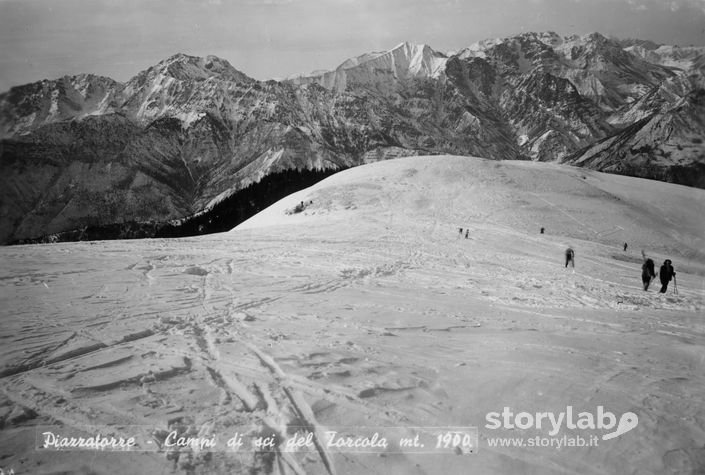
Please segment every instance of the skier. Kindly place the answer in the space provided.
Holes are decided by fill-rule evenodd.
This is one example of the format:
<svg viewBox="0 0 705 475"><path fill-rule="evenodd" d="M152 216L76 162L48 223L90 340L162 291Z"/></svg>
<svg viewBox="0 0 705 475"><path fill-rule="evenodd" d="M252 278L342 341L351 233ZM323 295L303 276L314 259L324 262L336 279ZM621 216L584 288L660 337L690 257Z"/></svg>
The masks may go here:
<svg viewBox="0 0 705 475"><path fill-rule="evenodd" d="M628 245L625 241L624 246L624 252L626 252L628 247Z"/></svg>
<svg viewBox="0 0 705 475"><path fill-rule="evenodd" d="M666 259L660 269L659 275L662 286L660 293L666 293L667 288L670 281L675 278L676 273L675 272L670 259Z"/></svg>
<svg viewBox="0 0 705 475"><path fill-rule="evenodd" d="M465 238L468 239L469 232L470 231L466 229L465 234Z"/></svg>
<svg viewBox="0 0 705 475"><path fill-rule="evenodd" d="M568 248L565 253L566 259L565 267L567 268L569 263L570 263L573 268L575 267L574 263L575 259L574 256L574 252L572 248Z"/></svg>
<svg viewBox="0 0 705 475"><path fill-rule="evenodd" d="M654 262L651 258L646 258L642 251L642 255L644 256L645 260L642 266L642 279L644 290L647 291L650 284L652 280L656 277L655 272L655 267Z"/></svg>
<svg viewBox="0 0 705 475"><path fill-rule="evenodd" d="M545 228L543 227L541 227L540 232L540 234L544 234Z"/></svg>
<svg viewBox="0 0 705 475"><path fill-rule="evenodd" d="M461 226L459 229L459 233L461 236L463 232L463 228Z"/></svg>

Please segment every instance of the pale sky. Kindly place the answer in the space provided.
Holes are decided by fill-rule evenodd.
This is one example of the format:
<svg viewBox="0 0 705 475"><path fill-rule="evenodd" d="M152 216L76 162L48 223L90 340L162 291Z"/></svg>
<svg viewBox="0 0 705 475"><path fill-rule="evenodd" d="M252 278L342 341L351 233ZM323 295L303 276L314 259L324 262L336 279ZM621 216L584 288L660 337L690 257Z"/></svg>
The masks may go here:
<svg viewBox="0 0 705 475"><path fill-rule="evenodd" d="M705 45L705 0L0 0L0 92L24 83L87 72L108 76L123 82L139 72L178 52L201 56L213 54L228 60L235 68L257 79L281 78L318 69L332 69L349 57L372 51L388 50L403 41L427 44L440 52L456 51L479 40L530 31L555 31L561 35L599 32L624 38L639 38L667 44Z"/></svg>

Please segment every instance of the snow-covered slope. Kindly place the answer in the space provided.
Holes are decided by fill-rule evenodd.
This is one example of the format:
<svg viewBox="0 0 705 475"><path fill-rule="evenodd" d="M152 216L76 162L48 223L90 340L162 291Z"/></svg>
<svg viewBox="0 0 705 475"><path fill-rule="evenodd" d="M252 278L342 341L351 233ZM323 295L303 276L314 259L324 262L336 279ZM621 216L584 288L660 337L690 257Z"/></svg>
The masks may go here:
<svg viewBox="0 0 705 475"><path fill-rule="evenodd" d="M0 364L2 375L0 450L3 468L31 467L35 473L246 473L309 474L624 473L697 473L704 468L705 367L703 190L556 165L445 156L391 160L347 170L280 202L230 233L177 240L112 241L0 248ZM547 429L511 430L486 428L488 411L565 412L568 406L595 414L598 405L618 416L629 411L639 416L636 428L612 440L601 440L606 430L562 428L554 437L598 437L593 447L491 447L495 437L551 438ZM392 445L384 454L353 454L326 447L324 431L337 428L352 436L376 426L383 437L409 433L412 427L478 427L478 453L459 457L452 449L424 455ZM140 452L36 451L37 426L46 424L58 432L77 431L136 437ZM641 248L658 263L670 257L678 273L667 294L641 290ZM171 430L183 435L215 436L220 444L214 453L184 449L178 454L159 447ZM223 446L236 431L247 437L276 434L272 453L224 453ZM282 447L297 425L314 432L320 445L293 452ZM564 269L563 252L568 245L576 251L576 269ZM286 214L304 201L302 212Z"/></svg>
<svg viewBox="0 0 705 475"><path fill-rule="evenodd" d="M445 233L448 226L463 227L464 222L496 231L533 235L542 226L552 235L610 245L631 241L633 247L705 258L705 224L701 217L701 204L705 204L705 190L635 178L616 176L568 166L520 161L495 161L476 158L439 156L398 159L362 166L336 174L307 189L291 195L246 221L232 231L235 235L243 230L269 226L301 224L301 232L306 233L306 227L318 228L338 225L338 217L345 221L354 220L356 229L368 223L375 228L389 226L390 216L409 215L409 219L396 224L406 226L434 226L428 231ZM302 201L306 207L303 213L290 213ZM623 216L634 213L628 221Z"/></svg>

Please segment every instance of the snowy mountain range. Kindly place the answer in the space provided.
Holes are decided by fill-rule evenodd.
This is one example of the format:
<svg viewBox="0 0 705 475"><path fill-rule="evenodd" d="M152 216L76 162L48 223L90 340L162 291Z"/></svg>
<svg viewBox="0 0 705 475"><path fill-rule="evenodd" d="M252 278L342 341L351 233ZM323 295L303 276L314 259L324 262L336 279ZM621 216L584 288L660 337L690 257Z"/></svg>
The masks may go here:
<svg viewBox="0 0 705 475"><path fill-rule="evenodd" d="M448 153L500 159L522 159L557 162L705 188L705 47L663 46L644 41L611 39L598 34L562 37L554 33L531 33L480 42L453 54L440 53L425 45L401 44L389 51L364 54L346 61L333 70L276 81L258 81L235 69L227 61L213 56L201 58L177 54L140 73L123 84L108 78L86 74L18 86L0 96L0 241L6 242L85 227L115 223L177 220L209 209L261 178L289 169L338 169L399 156Z"/></svg>

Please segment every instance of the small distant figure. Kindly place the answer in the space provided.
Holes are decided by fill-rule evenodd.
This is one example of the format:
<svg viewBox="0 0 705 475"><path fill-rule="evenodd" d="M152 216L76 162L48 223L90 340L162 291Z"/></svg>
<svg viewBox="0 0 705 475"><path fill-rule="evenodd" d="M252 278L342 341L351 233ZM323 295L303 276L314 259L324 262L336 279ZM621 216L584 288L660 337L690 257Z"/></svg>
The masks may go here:
<svg viewBox="0 0 705 475"><path fill-rule="evenodd" d="M540 229L540 234L544 234L545 229L546 228L542 227Z"/></svg>
<svg viewBox="0 0 705 475"><path fill-rule="evenodd" d="M666 293L669 282L673 279L675 280L676 273L673 267L670 259L666 259L660 269L659 275L662 286L660 292L661 293Z"/></svg>
<svg viewBox="0 0 705 475"><path fill-rule="evenodd" d="M626 252L628 247L628 245L625 241L623 248L624 246L624 252Z"/></svg>
<svg viewBox="0 0 705 475"><path fill-rule="evenodd" d="M644 256L645 260L642 266L642 279L644 291L647 291L649 287L652 280L656 277L655 272L655 265L653 260L645 256L642 251L642 255Z"/></svg>
<svg viewBox="0 0 705 475"><path fill-rule="evenodd" d="M469 230L466 229L465 234L465 238L468 239L469 234Z"/></svg>
<svg viewBox="0 0 705 475"><path fill-rule="evenodd" d="M303 201L301 201L293 210L293 214L300 213L305 210L305 206Z"/></svg>
<svg viewBox="0 0 705 475"><path fill-rule="evenodd" d="M463 233L463 229L461 226L459 229L459 234L462 235Z"/></svg>
<svg viewBox="0 0 705 475"><path fill-rule="evenodd" d="M569 262L573 268L575 267L574 263L575 261L574 252L572 248L568 248L565 253L566 260L565 265L567 269Z"/></svg>

